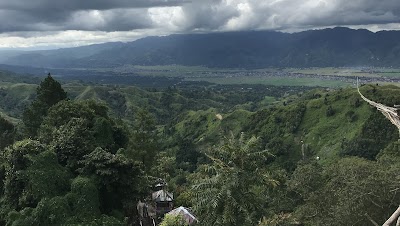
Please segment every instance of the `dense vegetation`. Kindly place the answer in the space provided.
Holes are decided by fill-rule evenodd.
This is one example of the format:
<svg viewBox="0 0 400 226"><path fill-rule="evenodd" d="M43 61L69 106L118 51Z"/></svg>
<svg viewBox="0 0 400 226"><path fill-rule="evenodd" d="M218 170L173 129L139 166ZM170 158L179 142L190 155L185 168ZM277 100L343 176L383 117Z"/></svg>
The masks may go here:
<svg viewBox="0 0 400 226"><path fill-rule="evenodd" d="M3 81L1 89L8 101L0 101L0 150L1 201L0 225L114 225L137 224L136 202L147 196L155 179L164 178L175 195L175 205L193 207L201 225L368 225L373 221L383 223L400 204L398 173L400 169L398 131L378 112L362 101L354 88L333 90L323 89L303 90L291 87L241 86L190 86L183 89L172 87L162 90L152 89L146 90L128 86L107 85L103 86L88 86L80 84L60 84L49 75L38 85ZM388 105L400 102L400 88L393 86L364 85L360 90L369 98ZM182 224L179 219L168 217L162 225ZM14 101L25 101L20 105L15 105Z"/></svg>

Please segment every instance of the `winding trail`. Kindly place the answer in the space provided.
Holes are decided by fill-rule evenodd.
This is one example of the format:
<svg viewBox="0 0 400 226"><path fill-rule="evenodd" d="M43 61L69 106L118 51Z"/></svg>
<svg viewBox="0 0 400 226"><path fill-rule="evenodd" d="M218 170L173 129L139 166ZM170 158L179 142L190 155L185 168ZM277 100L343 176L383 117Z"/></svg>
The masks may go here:
<svg viewBox="0 0 400 226"><path fill-rule="evenodd" d="M389 107L379 103L372 101L367 98L360 92L359 85L359 80L357 77L357 88L358 92L363 100L367 102L371 105L375 107L387 118L398 128L399 132L399 137L400 135L400 119L398 113L398 108L394 107Z"/></svg>

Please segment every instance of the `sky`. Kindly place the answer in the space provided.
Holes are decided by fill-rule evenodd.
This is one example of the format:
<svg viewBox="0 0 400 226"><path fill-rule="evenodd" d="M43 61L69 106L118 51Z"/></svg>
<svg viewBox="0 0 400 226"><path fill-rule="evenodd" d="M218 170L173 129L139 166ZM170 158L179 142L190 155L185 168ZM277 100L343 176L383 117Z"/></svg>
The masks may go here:
<svg viewBox="0 0 400 226"><path fill-rule="evenodd" d="M287 32L292 32L338 26L342 26L359 29L368 29L375 32L382 30L400 30L400 0L0 0L0 49L17 48L42 49L77 46L116 41L132 41L146 36L175 34L180 33L200 33L249 30L273 30Z"/></svg>

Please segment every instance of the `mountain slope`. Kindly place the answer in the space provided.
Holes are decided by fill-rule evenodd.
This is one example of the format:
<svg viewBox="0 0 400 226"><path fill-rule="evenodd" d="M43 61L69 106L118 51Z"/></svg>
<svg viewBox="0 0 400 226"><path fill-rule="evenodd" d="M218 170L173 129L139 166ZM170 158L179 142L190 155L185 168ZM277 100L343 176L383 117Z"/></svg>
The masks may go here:
<svg viewBox="0 0 400 226"><path fill-rule="evenodd" d="M87 57L101 52L120 47L120 46L124 44L117 42L111 42L109 43L101 44L97 44L72 48L65 48L53 50L26 51L22 52L15 52L7 59L0 51L0 62L5 64L36 67L38 68L43 67L64 67L66 62L72 61ZM9 54L6 51L5 54Z"/></svg>
<svg viewBox="0 0 400 226"><path fill-rule="evenodd" d="M129 64L134 65L168 65L172 64L183 65L201 65L209 67L240 68L285 67L316 67L339 66L391 66L396 67L400 66L400 31L383 31L375 33L365 30L354 30L347 28L332 28L334 29L313 30L290 34L271 31L255 31L200 34L191 34L173 35L161 37L149 37L126 43L111 43L66 49L28 52L17 56L11 57L4 63L8 64L47 67L83 68L112 67Z"/></svg>

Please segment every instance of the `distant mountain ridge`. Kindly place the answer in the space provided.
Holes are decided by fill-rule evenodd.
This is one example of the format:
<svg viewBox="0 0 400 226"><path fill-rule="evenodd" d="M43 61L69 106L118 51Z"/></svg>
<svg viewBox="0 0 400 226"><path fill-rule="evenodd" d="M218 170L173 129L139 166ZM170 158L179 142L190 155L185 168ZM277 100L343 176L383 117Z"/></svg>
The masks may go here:
<svg viewBox="0 0 400 226"><path fill-rule="evenodd" d="M356 30L339 27L329 29L305 31L294 34L271 31L252 31L198 34L183 34L158 37L148 37L126 43L108 43L67 49L25 52L21 55L13 56L0 63L15 65L52 68L102 68L119 66L128 64L133 65L168 65L175 64L179 65L230 68L296 67L365 66L400 67L400 31L382 31L374 33L367 30Z"/></svg>

